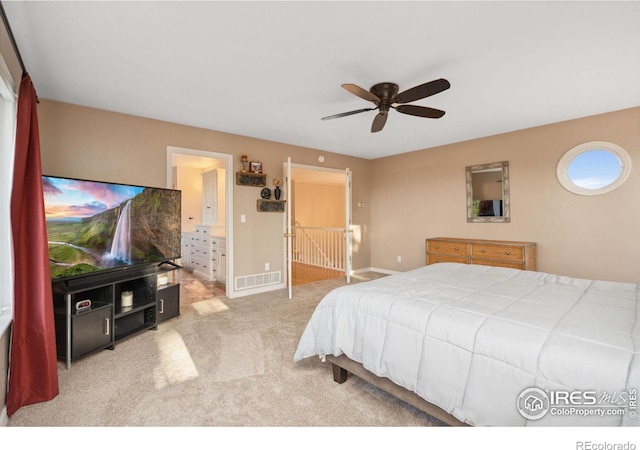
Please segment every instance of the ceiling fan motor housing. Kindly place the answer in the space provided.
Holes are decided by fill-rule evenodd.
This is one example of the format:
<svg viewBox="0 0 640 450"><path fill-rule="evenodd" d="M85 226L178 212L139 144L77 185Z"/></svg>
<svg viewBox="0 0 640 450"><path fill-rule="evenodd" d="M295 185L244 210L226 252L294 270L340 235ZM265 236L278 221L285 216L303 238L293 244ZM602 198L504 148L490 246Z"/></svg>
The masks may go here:
<svg viewBox="0 0 640 450"><path fill-rule="evenodd" d="M380 105L390 105L393 101L393 100L399 92L399 88L397 84L388 82L378 83L371 87L370 92L376 96L380 99Z"/></svg>

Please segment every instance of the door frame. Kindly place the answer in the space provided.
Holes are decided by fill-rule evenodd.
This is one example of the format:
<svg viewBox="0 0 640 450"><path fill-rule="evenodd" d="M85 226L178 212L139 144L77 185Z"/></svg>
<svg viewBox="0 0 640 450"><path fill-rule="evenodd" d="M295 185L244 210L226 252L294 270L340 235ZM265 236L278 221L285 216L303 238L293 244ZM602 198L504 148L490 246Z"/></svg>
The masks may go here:
<svg viewBox="0 0 640 450"><path fill-rule="evenodd" d="M225 161L225 212L226 268L226 281L225 285L226 295L229 299L235 297L233 278L233 211L233 155L214 152L205 150L201 150L171 146L167 146L167 156L166 173L167 187L171 188L173 184L173 180L172 159L173 155L178 154L216 159Z"/></svg>
<svg viewBox="0 0 640 450"><path fill-rule="evenodd" d="M287 185L285 190L286 196L286 206L287 212L283 218L284 241L283 244L283 265L287 274L286 284L289 291L289 299L292 299L292 284L289 257L291 237L287 235L291 233L289 219L292 204L289 196L291 192L291 184L289 168L293 171L295 169L300 169L318 172L324 172L343 175L345 180L344 188L345 190L345 208L349 209L348 213L345 218L345 225L347 226L346 235L347 242L351 240L352 218L352 187L351 183L352 175L352 171L348 168L340 169L294 163L289 157L283 164L283 171ZM347 262L345 265L345 272L347 283L350 283L350 277L352 270L352 244L345 245Z"/></svg>

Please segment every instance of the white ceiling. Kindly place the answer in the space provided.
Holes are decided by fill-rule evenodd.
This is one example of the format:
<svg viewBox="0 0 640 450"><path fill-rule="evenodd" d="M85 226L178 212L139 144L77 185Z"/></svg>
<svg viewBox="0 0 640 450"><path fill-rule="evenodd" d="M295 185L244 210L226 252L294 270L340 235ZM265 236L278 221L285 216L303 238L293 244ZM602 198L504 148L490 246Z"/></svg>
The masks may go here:
<svg viewBox="0 0 640 450"><path fill-rule="evenodd" d="M640 1L508 2L329 1L229 2L28 2L2 1L16 40L39 97L371 159L640 105ZM447 111L442 119L417 118L392 111L383 131L373 134L369 131L376 111L321 122L323 116L374 106L339 87L343 83L354 83L366 89L381 81L397 82L401 91L437 78L447 78L451 89L414 103Z"/></svg>

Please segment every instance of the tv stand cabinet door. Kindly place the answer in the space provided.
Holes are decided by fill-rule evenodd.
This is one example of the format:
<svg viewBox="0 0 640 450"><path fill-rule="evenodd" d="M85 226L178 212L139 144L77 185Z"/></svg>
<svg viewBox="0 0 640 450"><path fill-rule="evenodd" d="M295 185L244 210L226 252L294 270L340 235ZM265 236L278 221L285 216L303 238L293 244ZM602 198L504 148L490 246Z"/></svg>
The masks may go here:
<svg viewBox="0 0 640 450"><path fill-rule="evenodd" d="M180 285L176 284L162 289L159 289L157 293L157 302L158 307L157 322L160 323L180 315Z"/></svg>
<svg viewBox="0 0 640 450"><path fill-rule="evenodd" d="M72 324L71 335L71 359L75 360L92 352L107 347L113 343L112 322L112 308L110 306L100 308L94 311L79 314L72 316L71 320Z"/></svg>

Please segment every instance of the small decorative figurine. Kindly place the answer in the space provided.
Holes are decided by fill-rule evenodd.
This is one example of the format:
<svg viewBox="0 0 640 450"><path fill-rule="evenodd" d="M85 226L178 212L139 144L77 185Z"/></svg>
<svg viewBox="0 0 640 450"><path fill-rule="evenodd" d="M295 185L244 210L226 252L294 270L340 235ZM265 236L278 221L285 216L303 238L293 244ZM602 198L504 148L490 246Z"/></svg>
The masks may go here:
<svg viewBox="0 0 640 450"><path fill-rule="evenodd" d="M277 178L273 178L273 183L275 187L274 192L274 196L276 200L279 200L281 196L281 191L280 187L281 183L281 179Z"/></svg>

